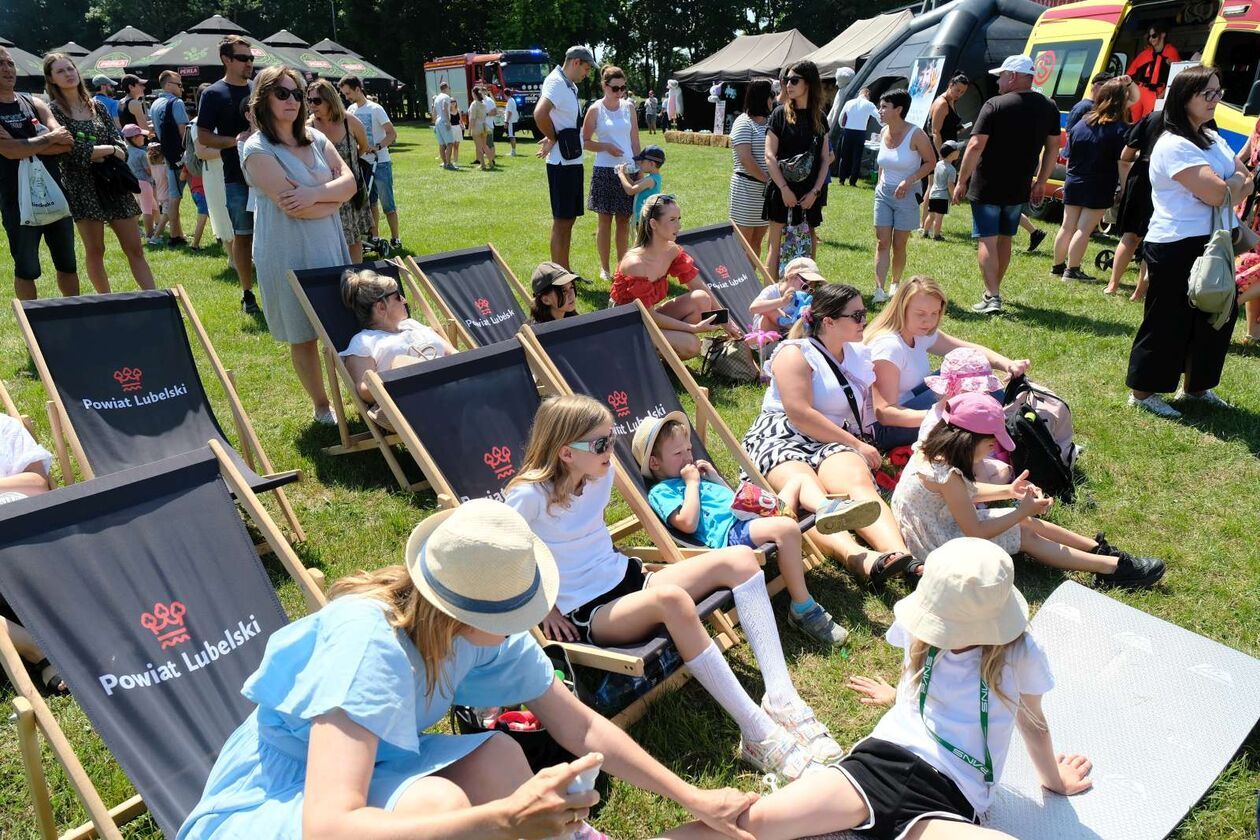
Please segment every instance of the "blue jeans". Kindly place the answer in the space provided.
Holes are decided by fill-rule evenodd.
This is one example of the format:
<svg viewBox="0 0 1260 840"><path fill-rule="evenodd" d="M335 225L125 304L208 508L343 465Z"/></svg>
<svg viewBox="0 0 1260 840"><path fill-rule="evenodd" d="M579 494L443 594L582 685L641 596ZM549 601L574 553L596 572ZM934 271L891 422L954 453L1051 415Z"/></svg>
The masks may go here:
<svg viewBox="0 0 1260 840"><path fill-rule="evenodd" d="M241 235L253 235L253 213L249 212L248 207L249 187L244 183L231 182L225 184L225 191L227 208L234 234Z"/></svg>
<svg viewBox="0 0 1260 840"><path fill-rule="evenodd" d="M971 207L973 219L973 237L984 238L999 236L1012 237L1018 232L1020 219L1024 204L1008 205L997 205L972 202Z"/></svg>
<svg viewBox="0 0 1260 840"><path fill-rule="evenodd" d="M373 181L369 196L370 202L374 203L379 199L382 210L386 213L392 213L396 211L396 204L394 194L392 167L392 161L382 162L378 161L375 165L373 176Z"/></svg>

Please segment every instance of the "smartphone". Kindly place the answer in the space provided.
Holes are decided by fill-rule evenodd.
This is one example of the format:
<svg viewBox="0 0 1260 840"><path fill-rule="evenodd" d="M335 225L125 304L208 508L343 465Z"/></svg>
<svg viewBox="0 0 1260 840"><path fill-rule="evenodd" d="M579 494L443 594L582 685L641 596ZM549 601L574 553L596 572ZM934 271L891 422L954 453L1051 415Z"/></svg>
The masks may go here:
<svg viewBox="0 0 1260 840"><path fill-rule="evenodd" d="M707 320L712 317L714 325L720 325L729 323L729 310L725 309L716 309L718 310L705 311L700 314L701 321Z"/></svg>

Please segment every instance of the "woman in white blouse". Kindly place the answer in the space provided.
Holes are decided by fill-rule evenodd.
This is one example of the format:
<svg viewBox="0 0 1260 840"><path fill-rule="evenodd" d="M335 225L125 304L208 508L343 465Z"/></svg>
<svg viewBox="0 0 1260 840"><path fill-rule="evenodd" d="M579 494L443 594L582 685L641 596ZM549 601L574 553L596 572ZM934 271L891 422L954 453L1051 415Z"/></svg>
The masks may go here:
<svg viewBox="0 0 1260 840"><path fill-rule="evenodd" d="M1220 77L1213 67L1199 66L1182 70L1170 84L1164 108L1165 129L1152 150L1150 166L1153 211L1143 249L1148 268L1149 287L1144 304L1144 315L1131 348L1126 383L1131 390L1129 404L1170 419L1182 416L1160 396L1173 391L1181 380L1181 389L1173 399L1221 408L1230 406L1212 390L1219 382L1238 310L1234 306L1225 325L1219 330L1211 325L1212 315L1189 306L1187 293L1190 270L1214 230L1223 224L1236 229L1238 222L1231 205L1246 197L1254 187L1251 178L1220 134L1205 125L1212 120L1223 91Z"/></svg>

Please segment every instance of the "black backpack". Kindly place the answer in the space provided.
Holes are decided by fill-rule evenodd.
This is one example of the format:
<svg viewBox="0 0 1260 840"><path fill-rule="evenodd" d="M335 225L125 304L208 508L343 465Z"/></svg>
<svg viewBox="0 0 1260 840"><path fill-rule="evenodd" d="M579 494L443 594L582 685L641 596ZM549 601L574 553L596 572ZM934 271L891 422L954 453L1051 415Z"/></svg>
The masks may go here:
<svg viewBox="0 0 1260 840"><path fill-rule="evenodd" d="M183 165L185 146L184 142L180 139L179 127L175 120L173 105L175 100L171 100L163 110L161 123L158 129L158 138L163 157L170 166L177 169Z"/></svg>
<svg viewBox="0 0 1260 840"><path fill-rule="evenodd" d="M1004 403L1007 430L1017 447L1011 455L1011 464L1016 475L1028 469L1030 480L1047 494L1069 504L1075 500L1076 483L1074 469L1078 448L1071 440L1071 413L1068 404L1058 395L1019 376L1011 379L1006 388Z"/></svg>

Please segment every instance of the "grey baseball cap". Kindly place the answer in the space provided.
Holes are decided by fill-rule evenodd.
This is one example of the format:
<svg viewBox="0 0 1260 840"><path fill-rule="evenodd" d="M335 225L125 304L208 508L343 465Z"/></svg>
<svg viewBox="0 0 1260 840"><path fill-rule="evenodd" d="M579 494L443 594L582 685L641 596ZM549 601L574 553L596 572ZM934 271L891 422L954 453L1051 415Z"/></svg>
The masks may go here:
<svg viewBox="0 0 1260 840"><path fill-rule="evenodd" d="M105 85L114 86L118 86L118 82L103 74L96 74L91 81L93 87L99 87Z"/></svg>
<svg viewBox="0 0 1260 840"><path fill-rule="evenodd" d="M575 59L581 60L593 66L596 66L595 58L591 50L585 46L575 45L569 48L565 54L565 62Z"/></svg>

